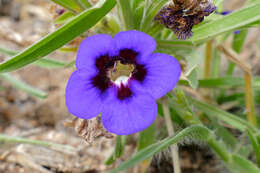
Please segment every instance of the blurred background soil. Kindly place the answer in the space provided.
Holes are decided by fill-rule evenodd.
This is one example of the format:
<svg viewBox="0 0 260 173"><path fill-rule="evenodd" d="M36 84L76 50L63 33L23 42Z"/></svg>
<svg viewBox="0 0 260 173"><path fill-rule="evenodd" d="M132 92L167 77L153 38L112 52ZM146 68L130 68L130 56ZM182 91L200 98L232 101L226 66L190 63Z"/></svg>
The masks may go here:
<svg viewBox="0 0 260 173"><path fill-rule="evenodd" d="M105 166L104 162L114 150L115 137L109 138L101 137L97 138L91 143L85 142L85 140L78 136L73 128L64 126L64 122L72 119L72 117L67 111L64 98L65 88L68 79L74 68L56 69L46 69L32 65L26 67L11 73L17 78L33 86L41 89L49 93L47 99L38 99L14 88L6 81L0 79L0 132L8 135L17 136L69 145L75 147L78 151L72 152L64 150L58 151L51 148L46 148L34 145L24 144L12 144L0 143L0 173L35 173L33 172L54 173L86 173L105 172L110 168L114 167L134 153L136 144L135 141L126 146L126 151L123 158L112 166ZM47 34L54 31L56 27L52 22L53 16L56 15L54 4L47 0L0 0L0 47L21 51ZM180 146L183 171L186 173L199 172L203 173L226 172L218 160L208 148L204 145L189 144ZM253 66L259 67L259 51L255 44L257 37L259 38L259 32L254 29L250 32L245 49L248 51L243 51L242 56L249 58ZM167 151L154 157L148 171L153 173L158 172L172 172L171 160ZM56 51L47 57L49 57L69 62L75 59L76 53L65 53ZM229 7L236 8L241 7L242 1L227 1ZM0 63L8 58L0 53ZM253 68L253 72L260 74L259 68ZM132 169L127 172L141 172L136 169Z"/></svg>

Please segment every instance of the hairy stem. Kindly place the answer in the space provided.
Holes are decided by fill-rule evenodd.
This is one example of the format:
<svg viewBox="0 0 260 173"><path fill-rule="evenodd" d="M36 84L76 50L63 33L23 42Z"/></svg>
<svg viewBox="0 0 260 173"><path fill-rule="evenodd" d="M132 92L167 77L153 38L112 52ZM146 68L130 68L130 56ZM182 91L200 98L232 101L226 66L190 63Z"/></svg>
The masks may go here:
<svg viewBox="0 0 260 173"><path fill-rule="evenodd" d="M169 136L174 136L174 130L171 118L170 119L170 114L168 104L166 99L163 99L162 106L166 124ZM174 173L181 173L181 169L179 156L178 151L178 146L176 145L172 145L171 148L172 158L174 170Z"/></svg>

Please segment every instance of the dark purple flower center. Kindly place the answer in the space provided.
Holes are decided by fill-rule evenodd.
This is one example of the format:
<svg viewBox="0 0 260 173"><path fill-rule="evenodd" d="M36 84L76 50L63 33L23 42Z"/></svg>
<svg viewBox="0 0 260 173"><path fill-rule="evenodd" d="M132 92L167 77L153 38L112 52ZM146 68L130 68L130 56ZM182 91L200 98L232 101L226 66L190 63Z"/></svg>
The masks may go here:
<svg viewBox="0 0 260 173"><path fill-rule="evenodd" d="M118 86L117 87L117 97L121 100L132 96L132 92L129 86L129 80L133 79L142 82L145 78L147 71L144 65L142 64L137 63L136 59L138 55L139 54L135 51L130 49L122 49L117 56L115 56L111 57L107 54L101 56L96 59L95 65L98 70L98 74L92 78L92 84L96 87L101 91L101 93L105 92L108 88L114 85Z"/></svg>

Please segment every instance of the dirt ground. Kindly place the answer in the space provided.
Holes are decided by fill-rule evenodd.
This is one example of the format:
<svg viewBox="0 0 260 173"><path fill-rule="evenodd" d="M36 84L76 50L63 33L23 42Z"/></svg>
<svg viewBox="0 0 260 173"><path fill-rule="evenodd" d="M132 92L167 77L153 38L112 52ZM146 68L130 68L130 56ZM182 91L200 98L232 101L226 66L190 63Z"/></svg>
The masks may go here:
<svg viewBox="0 0 260 173"><path fill-rule="evenodd" d="M134 153L136 144L135 141L126 146L126 151L122 159L110 166L104 165L104 161L110 156L114 149L115 141L115 137L105 133L102 128L98 129L101 134L94 134L90 132L81 132L79 128L75 130L71 127L67 127L69 122L74 118L68 112L65 105L64 94L67 81L74 68L58 69L47 69L39 67L35 65L30 65L26 67L11 73L15 77L31 85L41 89L49 93L47 99L38 99L14 88L7 82L0 79L0 132L12 136L17 136L63 144L75 147L76 151L60 150L27 144L14 144L0 143L0 173L34 173L38 172L47 173L86 173L105 172L109 169L119 164L132 153ZM0 46L19 51L25 48L38 40L48 33L55 30L55 26L52 22L54 14L52 1L44 0L0 0ZM180 150L181 154L183 171L186 173L197 172L205 173L224 172L223 166L207 147L202 148L198 145L193 144L188 146L183 145ZM166 151L154 157L148 171L152 173L161 172L172 172L171 160L169 155ZM257 38L254 34L250 34L246 46L247 51L243 52L244 57L250 57L250 60L254 61L254 73L259 74L259 50L254 46ZM56 52L49 55L49 57L69 62L75 59L76 53ZM0 62L8 58L0 53ZM89 143L77 134L77 132L82 135L88 140L93 142ZM132 169L127 172L141 172L137 169ZM253 33L258 33L257 29L253 29ZM84 122L78 122L80 126Z"/></svg>

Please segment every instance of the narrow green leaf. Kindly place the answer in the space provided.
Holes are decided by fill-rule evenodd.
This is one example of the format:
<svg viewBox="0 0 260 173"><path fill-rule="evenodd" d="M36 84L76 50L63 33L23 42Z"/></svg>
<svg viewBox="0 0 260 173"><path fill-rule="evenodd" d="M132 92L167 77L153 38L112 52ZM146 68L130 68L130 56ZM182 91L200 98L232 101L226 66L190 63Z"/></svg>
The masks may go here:
<svg viewBox="0 0 260 173"><path fill-rule="evenodd" d="M75 148L68 145L58 144L44 141L38 140L29 139L25 138L12 136L8 136L3 134L0 134L0 142L3 143L1 142L14 143L18 143L31 144L45 147L49 147L61 150L65 150L75 153L77 150Z"/></svg>
<svg viewBox="0 0 260 173"><path fill-rule="evenodd" d="M114 153L110 155L109 158L107 158L104 164L106 165L110 165L114 163L115 162L115 158Z"/></svg>
<svg viewBox="0 0 260 173"><path fill-rule="evenodd" d="M190 97L187 97L192 104L199 110L207 114L207 115L216 117L221 120L239 129L240 130L244 131L248 129L252 130L253 132L257 132L257 129L251 124L247 121L238 117L238 116L232 114L227 112L220 109L215 106L201 102L189 96Z"/></svg>
<svg viewBox="0 0 260 173"><path fill-rule="evenodd" d="M118 135L116 139L116 141L115 154L116 158L117 158L121 157L124 152L125 144L126 140L126 136L122 136Z"/></svg>
<svg viewBox="0 0 260 173"><path fill-rule="evenodd" d="M123 19L124 27L125 30L129 30L134 28L133 13L131 5L129 0L117 0L117 2L119 6L121 11L120 10L122 21Z"/></svg>
<svg viewBox="0 0 260 173"><path fill-rule="evenodd" d="M83 5L85 9L90 8L92 6L90 2L87 0L78 0L81 5L82 3L82 7Z"/></svg>
<svg viewBox="0 0 260 173"><path fill-rule="evenodd" d="M70 20L71 19L75 16L75 14L69 11L67 11L55 19L54 23L57 24L63 24Z"/></svg>
<svg viewBox="0 0 260 173"><path fill-rule="evenodd" d="M33 87L15 78L9 74L0 74L0 77L9 82L16 88L24 91L33 96L40 98L46 98L48 94L45 92L39 89Z"/></svg>
<svg viewBox="0 0 260 173"><path fill-rule="evenodd" d="M145 14L143 16L140 27L140 30L145 32L149 31L149 29L151 25L153 20L156 15L160 10L168 1L169 0L155 0L157 1L152 1L152 3L149 3L149 6L145 12Z"/></svg>
<svg viewBox="0 0 260 173"><path fill-rule="evenodd" d="M86 10L77 16L57 30L36 43L11 59L5 62L0 65L0 73L5 72L12 71L22 67L39 59L47 55L57 49L61 47L73 39L87 30L93 26L113 8L116 4L116 0L106 0L102 6L93 8Z"/></svg>
<svg viewBox="0 0 260 173"><path fill-rule="evenodd" d="M213 0L213 4L214 2L215 6L219 6L222 2L223 3L224 0Z"/></svg>
<svg viewBox="0 0 260 173"><path fill-rule="evenodd" d="M240 30L240 33L236 34L234 34L233 38L232 47L235 52L239 54L242 50L243 48L244 43L248 32L248 30Z"/></svg>
<svg viewBox="0 0 260 173"><path fill-rule="evenodd" d="M45 58L41 59L35 62L34 64L41 67L46 68L63 68L67 66L68 64L65 62L52 59L48 58Z"/></svg>
<svg viewBox="0 0 260 173"><path fill-rule="evenodd" d="M48 68L60 68L64 67L68 65L66 62L60 61L54 59L48 58L42 58L44 59L40 59L33 64L37 65L41 67ZM0 48L0 53L4 53L2 54L9 56L13 56L19 53L17 52L19 51L16 51L8 49L1 47Z"/></svg>
<svg viewBox="0 0 260 173"><path fill-rule="evenodd" d="M196 89L198 86L197 72L197 68L194 68L187 76L188 81L190 85L193 89Z"/></svg>
<svg viewBox="0 0 260 173"><path fill-rule="evenodd" d="M105 163L106 165L110 165L114 163L118 157L119 159L123 154L125 150L126 138L128 136L122 136L118 135L117 137L116 135L116 143L114 151L106 160Z"/></svg>
<svg viewBox="0 0 260 173"><path fill-rule="evenodd" d="M178 55L183 56L190 55L195 48L195 47L192 42L188 41L180 41L176 40L172 41L164 40L156 40L157 44L157 50L161 50L162 52L172 54L176 56Z"/></svg>
<svg viewBox="0 0 260 173"><path fill-rule="evenodd" d="M204 40L209 39L225 32L232 31L239 28L256 21L260 20L260 3L257 3L239 10L232 13L214 21L205 24L198 27L193 30L194 34L191 38L190 40L195 42L199 42Z"/></svg>
<svg viewBox="0 0 260 173"><path fill-rule="evenodd" d="M82 11L83 9L79 3L78 4L77 0L52 0L53 2L61 6L70 11L74 13L78 13Z"/></svg>
<svg viewBox="0 0 260 173"><path fill-rule="evenodd" d="M222 77L220 78L203 79L199 80L199 82L198 87L203 88L227 88L240 87L244 87L244 79L239 77ZM259 88L260 86L260 79L259 77L255 77L254 79L253 77L253 87L255 88ZM188 86L189 85L188 81L184 80L179 80L179 84Z"/></svg>
<svg viewBox="0 0 260 173"><path fill-rule="evenodd" d="M242 30L240 30L240 33L236 34L234 34L232 43L232 47L235 52L239 54L242 50L247 34L248 30L246 29ZM232 76L234 70L236 65L232 62L229 62L228 68L227 69L227 73L225 73L229 76Z"/></svg>
<svg viewBox="0 0 260 173"><path fill-rule="evenodd" d="M154 143L155 142L155 138L156 126L154 122L153 124L148 127L148 128L143 131L139 133L138 142L138 147L137 145L138 151L139 151Z"/></svg>
<svg viewBox="0 0 260 173"><path fill-rule="evenodd" d="M246 159L238 155L234 154L233 153L232 159L233 165L238 169L236 169L232 172L247 173L260 173L260 169L257 168L253 163Z"/></svg>
<svg viewBox="0 0 260 173"><path fill-rule="evenodd" d="M257 138L249 129L248 131L248 135L254 150L254 155L255 153L257 163L260 168L260 143L258 143Z"/></svg>
<svg viewBox="0 0 260 173"><path fill-rule="evenodd" d="M215 130L216 137L217 135L224 143L226 147L227 148L231 151L234 151L238 149L239 143L235 137L224 127L217 122L216 119L211 116L208 116L208 117L212 124Z"/></svg>
<svg viewBox="0 0 260 173"><path fill-rule="evenodd" d="M134 19L133 22L134 20L135 29L139 29L140 28L140 24L141 22L144 10L145 0L133 0L132 3L133 14Z"/></svg>
<svg viewBox="0 0 260 173"><path fill-rule="evenodd" d="M135 165L140 162L149 158L155 154L170 146L179 142L185 138L186 137L193 136L194 138L197 137L201 139L205 139L205 140L209 137L210 133L210 131L206 128L202 126L190 126L180 132L174 136L173 137L169 137L163 140L151 145L136 153L133 157L128 160L124 162L116 168L109 172L111 173L115 173L129 168Z"/></svg>
<svg viewBox="0 0 260 173"><path fill-rule="evenodd" d="M214 78L218 78L220 76L221 66L221 57L220 53L215 46L213 53L212 67L211 76Z"/></svg>

